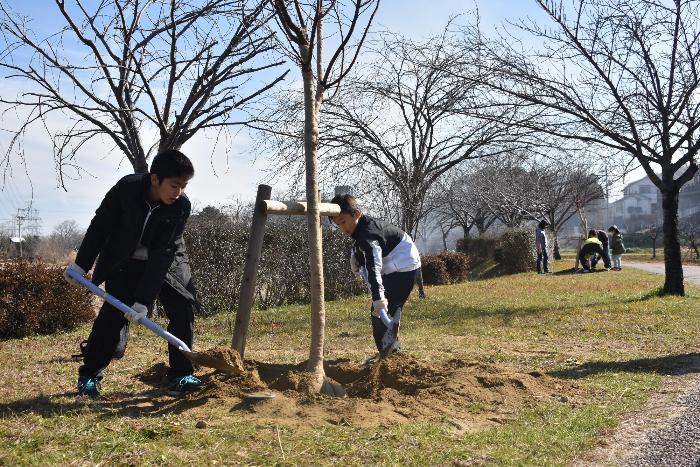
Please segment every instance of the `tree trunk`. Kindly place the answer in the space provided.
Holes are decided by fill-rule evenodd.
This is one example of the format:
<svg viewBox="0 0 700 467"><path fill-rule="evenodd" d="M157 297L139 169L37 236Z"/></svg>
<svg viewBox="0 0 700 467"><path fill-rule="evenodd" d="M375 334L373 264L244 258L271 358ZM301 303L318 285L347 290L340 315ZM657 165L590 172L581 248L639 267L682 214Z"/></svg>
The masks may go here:
<svg viewBox="0 0 700 467"><path fill-rule="evenodd" d="M665 276L664 289L664 293L684 296L683 272L681 258L681 250L678 232L678 195L679 191L674 187L664 187L661 191L662 195L664 250ZM674 184L673 180L671 175L671 181L665 181L666 186Z"/></svg>
<svg viewBox="0 0 700 467"><path fill-rule="evenodd" d="M307 225L309 237L309 245L311 280L311 343L307 370L313 374L314 378L309 389L313 392L319 392L324 381L323 357L325 322L324 291L322 247L322 240L320 224L317 158L318 136L318 108L316 104L314 78L310 66L302 68L305 110L304 143L306 175ZM312 53L307 47L306 51L302 51L302 58Z"/></svg>
<svg viewBox="0 0 700 467"><path fill-rule="evenodd" d="M133 163L134 173L140 173L145 174L149 172L149 167L147 162L145 158L138 155L137 154L136 159Z"/></svg>
<svg viewBox="0 0 700 467"><path fill-rule="evenodd" d="M554 238L553 257L556 260L561 260L562 258L561 259L560 249L558 241L558 233L556 230L552 229L553 234Z"/></svg>
<svg viewBox="0 0 700 467"><path fill-rule="evenodd" d="M655 237L653 238L652 239L652 259L656 259L656 237Z"/></svg>
<svg viewBox="0 0 700 467"><path fill-rule="evenodd" d="M418 273L416 277L416 283L418 287L419 298L423 299L427 298L424 287L423 276L422 271L422 267L418 269Z"/></svg>

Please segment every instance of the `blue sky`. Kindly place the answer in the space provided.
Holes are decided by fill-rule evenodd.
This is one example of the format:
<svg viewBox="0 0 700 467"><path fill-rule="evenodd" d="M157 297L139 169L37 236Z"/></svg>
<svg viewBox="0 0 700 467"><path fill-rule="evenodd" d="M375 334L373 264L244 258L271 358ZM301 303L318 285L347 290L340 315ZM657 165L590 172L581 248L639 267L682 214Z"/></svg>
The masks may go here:
<svg viewBox="0 0 700 467"><path fill-rule="evenodd" d="M37 127L27 134L25 141L28 177L21 164L15 164L13 174L3 185L0 178L0 223L11 221L18 207L25 207L30 200L42 219L43 233L48 233L63 220L74 219L83 227L87 226L104 193L121 177L131 172L131 165L125 160L121 160L116 153L107 154L108 144L95 142L84 150L79 161L90 174L67 182L67 192L57 187L56 174L52 158L51 143L46 133ZM242 151L248 139L243 134L233 145L233 154L228 159L220 148L212 156L210 140L203 136L197 136L182 148L193 160L197 173L186 191L197 207L201 208L208 204L220 205L233 196L245 199L254 197L257 184L263 179L263 161L254 162ZM382 0L376 23L378 26L416 38L440 32L450 17L474 8L475 2L461 0ZM541 13L532 0L491 0L477 2L483 28L487 33L505 20L515 20L523 16L541 17ZM11 7L33 17L33 30L47 32L56 28L58 14L52 0L28 1L8 0ZM18 84L0 80L0 93L14 93ZM7 134L0 132L0 151L4 151L9 143ZM5 115L4 121L12 116Z"/></svg>

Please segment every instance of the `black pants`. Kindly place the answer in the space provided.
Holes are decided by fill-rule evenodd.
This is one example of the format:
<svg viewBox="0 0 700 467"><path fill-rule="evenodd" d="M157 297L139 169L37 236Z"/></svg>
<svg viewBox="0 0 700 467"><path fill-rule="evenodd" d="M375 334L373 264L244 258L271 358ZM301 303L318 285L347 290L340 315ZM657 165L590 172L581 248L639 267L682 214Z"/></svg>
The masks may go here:
<svg viewBox="0 0 700 467"><path fill-rule="evenodd" d="M605 268L610 268L611 264L610 251L608 247L604 246L603 249L603 254L602 256ZM591 261L591 268L595 268L599 260L598 255L596 254L592 256Z"/></svg>
<svg viewBox="0 0 700 467"><path fill-rule="evenodd" d="M385 291L385 296L388 302L388 308L387 313L393 317L398 310L402 308L410 295L415 283L418 272L417 270L406 272L397 272L381 276ZM382 350L382 339L387 329L381 319L372 315L372 321L373 335L377 349Z"/></svg>
<svg viewBox="0 0 700 467"><path fill-rule="evenodd" d="M120 310L105 302L102 306L94 323L84 351L84 363L79 369L79 376L97 377L109 363L113 357L123 355L126 345L129 323ZM192 302L164 282L158 297L169 320L168 331L192 347L194 314ZM141 277L146 261L131 260L128 264L105 283L106 291L129 306L134 303L133 293ZM193 373L193 366L176 347L168 344L169 356L169 369L167 375L170 379Z"/></svg>

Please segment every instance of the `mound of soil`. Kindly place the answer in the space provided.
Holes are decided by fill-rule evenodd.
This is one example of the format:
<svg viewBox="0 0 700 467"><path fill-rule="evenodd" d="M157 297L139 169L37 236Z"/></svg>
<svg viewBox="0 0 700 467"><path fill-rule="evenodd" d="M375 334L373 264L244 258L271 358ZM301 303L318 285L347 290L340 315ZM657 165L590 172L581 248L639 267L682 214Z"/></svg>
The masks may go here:
<svg viewBox="0 0 700 467"><path fill-rule="evenodd" d="M448 420L458 431L470 431L505 422L516 415L524 407L543 400L571 401L575 391L571 384L537 372L526 373L506 365L496 364L489 365L456 360L440 363L419 360L409 354L402 352L368 365L345 360L325 361L326 375L343 385L348 394L346 398L336 398L302 392L305 377L303 365L285 365L246 361L244 371L237 376L215 372L201 377L207 386L202 390L177 403L182 405L179 410L211 410L211 404L229 406L231 411L261 421L311 428L324 424L347 425L366 427L395 424L423 418ZM275 398L259 402L248 402L243 398L246 393L272 389L276 394Z"/></svg>

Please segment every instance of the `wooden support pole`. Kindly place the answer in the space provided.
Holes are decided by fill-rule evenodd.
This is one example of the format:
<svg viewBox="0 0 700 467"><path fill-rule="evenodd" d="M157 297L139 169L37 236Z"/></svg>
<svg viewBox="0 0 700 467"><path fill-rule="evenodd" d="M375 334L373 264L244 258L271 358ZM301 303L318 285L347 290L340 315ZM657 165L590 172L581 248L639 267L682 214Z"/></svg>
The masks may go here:
<svg viewBox="0 0 700 467"><path fill-rule="evenodd" d="M305 215L307 212L307 202L287 201L277 201L265 200L262 204L264 212L267 214L290 215ZM340 207L338 204L330 203L319 203L320 215L323 216L334 216L340 214Z"/></svg>
<svg viewBox="0 0 700 467"><path fill-rule="evenodd" d="M242 359L244 356L246 339L255 292L258 267L262 249L267 213L264 204L271 196L272 188L267 185L259 185L257 193L250 234L241 284L238 306L232 340L232 348L238 352Z"/></svg>

